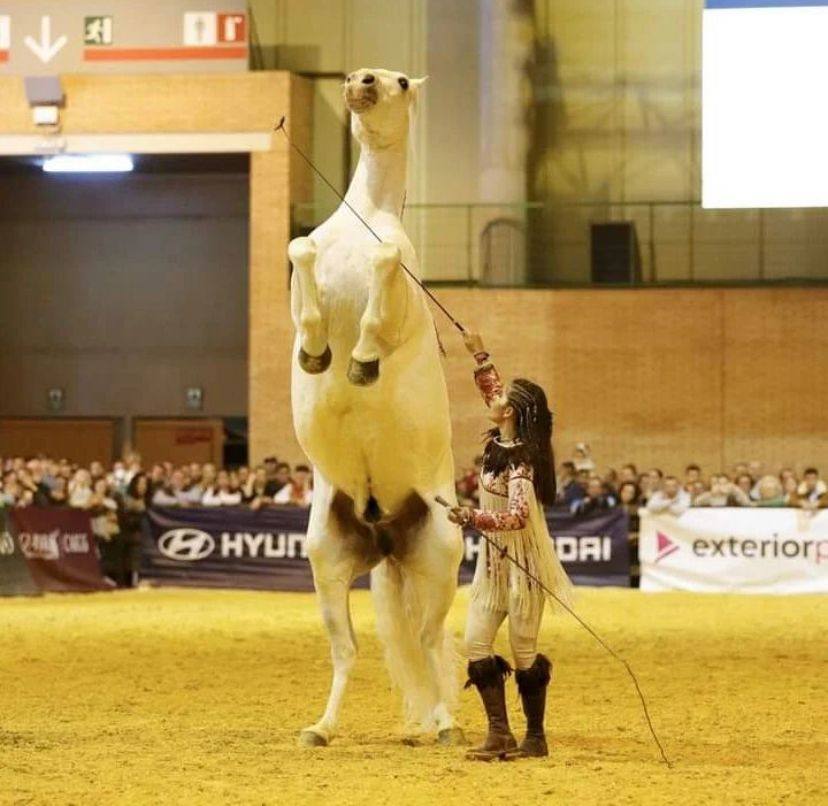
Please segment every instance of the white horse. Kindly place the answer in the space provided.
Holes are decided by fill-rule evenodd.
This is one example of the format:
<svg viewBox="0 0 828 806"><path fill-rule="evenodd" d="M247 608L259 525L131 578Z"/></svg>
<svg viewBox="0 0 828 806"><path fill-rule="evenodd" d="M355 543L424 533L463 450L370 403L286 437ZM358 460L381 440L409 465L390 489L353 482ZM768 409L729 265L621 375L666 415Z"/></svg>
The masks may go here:
<svg viewBox="0 0 828 806"><path fill-rule="evenodd" d="M351 128L363 151L345 199L382 239L381 244L344 204L308 236L290 242L292 314L297 333L292 366L293 417L298 440L315 467L315 487L307 545L324 622L330 637L334 674L326 709L320 720L300 733L303 745L327 745L334 735L345 687L357 652L349 611L349 589L356 578L370 571L378 627L391 677L403 692L409 729L434 730L443 744L463 740L450 715L458 690L456 654L443 624L455 593L458 568L462 553L462 535L435 502L437 494L454 501L454 477L448 399L433 320L423 293L399 265L416 272L416 256L400 220L404 201L409 123L421 81L381 69L359 69L346 78L344 100L351 113Z"/></svg>

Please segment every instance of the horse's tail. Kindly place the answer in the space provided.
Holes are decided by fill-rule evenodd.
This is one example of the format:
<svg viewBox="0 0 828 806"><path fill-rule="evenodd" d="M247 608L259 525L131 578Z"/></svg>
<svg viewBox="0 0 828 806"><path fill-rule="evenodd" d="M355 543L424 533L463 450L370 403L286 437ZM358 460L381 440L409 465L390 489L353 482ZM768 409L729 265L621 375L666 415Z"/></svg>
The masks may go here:
<svg viewBox="0 0 828 806"><path fill-rule="evenodd" d="M406 729L429 731L434 728L434 706L439 698L452 710L456 704L459 690L457 675L459 660L451 634L444 629L440 634L440 646L435 654L437 658L436 680L429 663L425 641L425 621L429 608L419 600L411 574L389 557L371 572L371 584L376 612L378 634L383 645L386 663L390 676L403 695Z"/></svg>

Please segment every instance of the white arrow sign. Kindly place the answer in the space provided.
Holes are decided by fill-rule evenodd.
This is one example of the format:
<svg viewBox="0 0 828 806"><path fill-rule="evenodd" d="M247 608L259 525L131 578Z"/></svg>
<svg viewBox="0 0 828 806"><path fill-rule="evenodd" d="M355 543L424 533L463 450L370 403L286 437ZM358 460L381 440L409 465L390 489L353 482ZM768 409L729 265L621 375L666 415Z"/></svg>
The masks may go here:
<svg viewBox="0 0 828 806"><path fill-rule="evenodd" d="M51 20L49 16L42 16L41 21L40 43L29 36L24 37L24 43L42 62L47 63L67 44L67 38L65 35L60 37L53 42L51 40Z"/></svg>

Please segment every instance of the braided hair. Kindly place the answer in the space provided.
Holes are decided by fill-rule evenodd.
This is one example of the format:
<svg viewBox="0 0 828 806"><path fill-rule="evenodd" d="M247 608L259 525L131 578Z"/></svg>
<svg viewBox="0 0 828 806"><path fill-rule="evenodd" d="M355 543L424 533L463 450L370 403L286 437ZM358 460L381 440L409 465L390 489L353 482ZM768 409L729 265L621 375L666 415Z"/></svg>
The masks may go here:
<svg viewBox="0 0 828 806"><path fill-rule="evenodd" d="M513 381L507 395L509 405L514 409L517 440L515 447L506 447L495 441L500 435L500 428L494 428L487 432L484 454L484 468L491 473L498 474L515 465L527 464L533 468L535 493L540 503L550 505L554 503L556 491L556 482L552 441L553 414L549 409L546 395L541 387L526 379L520 378Z"/></svg>

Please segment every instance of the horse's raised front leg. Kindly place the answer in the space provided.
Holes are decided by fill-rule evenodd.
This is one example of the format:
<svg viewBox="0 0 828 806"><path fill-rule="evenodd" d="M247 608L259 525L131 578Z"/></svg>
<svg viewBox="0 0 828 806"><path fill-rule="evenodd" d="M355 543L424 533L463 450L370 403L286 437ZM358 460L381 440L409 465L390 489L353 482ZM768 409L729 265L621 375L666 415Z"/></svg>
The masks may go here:
<svg viewBox="0 0 828 806"><path fill-rule="evenodd" d="M398 247L392 244L382 243L371 247L372 275L367 305L360 322L360 336L351 356L348 377L353 384L363 386L371 384L378 379L380 358L384 350L393 349L398 343L406 310L408 286L400 264L401 253Z"/></svg>
<svg viewBox="0 0 828 806"><path fill-rule="evenodd" d="M327 325L320 309L318 292L314 271L316 255L316 246L310 238L300 237L291 241L288 250L289 258L294 268L292 283L292 312L295 326L300 338L299 364L302 369L310 374L317 374L325 371L330 365L332 356L327 338Z"/></svg>

